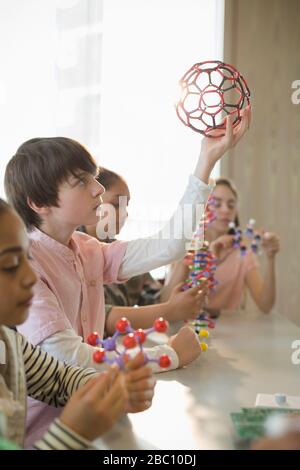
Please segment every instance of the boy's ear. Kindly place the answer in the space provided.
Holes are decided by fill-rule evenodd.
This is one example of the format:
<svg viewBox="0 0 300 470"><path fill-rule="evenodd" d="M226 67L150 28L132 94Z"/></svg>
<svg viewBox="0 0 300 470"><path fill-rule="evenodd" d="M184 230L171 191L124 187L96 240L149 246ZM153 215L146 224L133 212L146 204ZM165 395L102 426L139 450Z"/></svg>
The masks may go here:
<svg viewBox="0 0 300 470"><path fill-rule="evenodd" d="M50 211L50 207L44 206L39 206L32 201L28 196L27 199L27 203L30 208L35 212L40 215L45 215L49 213Z"/></svg>

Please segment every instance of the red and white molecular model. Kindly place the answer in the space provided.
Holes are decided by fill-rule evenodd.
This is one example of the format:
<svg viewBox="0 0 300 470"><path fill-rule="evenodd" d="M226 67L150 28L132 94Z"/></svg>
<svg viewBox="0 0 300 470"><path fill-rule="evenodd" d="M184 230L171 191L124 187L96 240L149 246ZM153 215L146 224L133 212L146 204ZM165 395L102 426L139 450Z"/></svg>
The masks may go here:
<svg viewBox="0 0 300 470"><path fill-rule="evenodd" d="M149 334L155 332L162 333L166 333L168 329L168 322L161 317L154 321L153 327L145 330L141 329L134 330L131 326L127 318L123 317L116 324L116 330L113 336L105 339L101 339L96 331L89 335L87 339L88 344L95 346L101 346L93 353L93 358L96 363L105 363L112 364L116 363L120 369L124 369L125 363L129 356L127 351L137 347L144 353L145 363L152 362L156 362L162 368L168 368L171 364L170 358L166 355L162 355L157 359L151 359L143 352L143 344ZM119 350L117 339L120 335L125 335L122 342L123 346L122 351ZM113 352L115 353L113 357L108 357L107 352Z"/></svg>
<svg viewBox="0 0 300 470"><path fill-rule="evenodd" d="M225 125L224 117L231 115L233 119L233 127L237 126L241 120L241 110L250 104L250 91L245 80L236 68L220 61L206 61L194 64L185 74L179 82L181 87L181 96L176 106L177 115L184 124L197 132L209 137L222 137L225 133ZM221 132L215 132L216 129Z"/></svg>

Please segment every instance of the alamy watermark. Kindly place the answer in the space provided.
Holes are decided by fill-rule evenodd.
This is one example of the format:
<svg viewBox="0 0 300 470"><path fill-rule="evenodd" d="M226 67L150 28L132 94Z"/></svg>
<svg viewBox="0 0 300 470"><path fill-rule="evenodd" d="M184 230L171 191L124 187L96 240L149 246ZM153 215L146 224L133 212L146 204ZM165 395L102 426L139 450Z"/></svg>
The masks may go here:
<svg viewBox="0 0 300 470"><path fill-rule="evenodd" d="M167 221L163 210L159 211L159 207L155 215L155 223L161 223L162 228L155 233L151 234L153 227L153 220L149 222L149 229L148 234L152 239L163 240L191 240L197 227L197 224L204 212L204 204L185 204L181 203L177 208L173 215ZM110 239L114 239L124 224L127 216L127 208L128 202L126 197L120 196L117 209L113 204L101 204L97 214L99 218L96 229L97 237L102 240ZM147 215L151 212L150 207L143 207L143 216ZM147 223L147 217L144 221L144 230ZM201 238L201 234L199 234L198 239Z"/></svg>
<svg viewBox="0 0 300 470"><path fill-rule="evenodd" d="M292 354L291 355L291 360L292 364L297 365L299 365L300 363L300 339L298 340L294 340L291 345L291 348L294 350Z"/></svg>
<svg viewBox="0 0 300 470"><path fill-rule="evenodd" d="M292 83L291 87L294 91L292 92L291 99L292 103L296 105L300 104L300 80L294 80Z"/></svg>

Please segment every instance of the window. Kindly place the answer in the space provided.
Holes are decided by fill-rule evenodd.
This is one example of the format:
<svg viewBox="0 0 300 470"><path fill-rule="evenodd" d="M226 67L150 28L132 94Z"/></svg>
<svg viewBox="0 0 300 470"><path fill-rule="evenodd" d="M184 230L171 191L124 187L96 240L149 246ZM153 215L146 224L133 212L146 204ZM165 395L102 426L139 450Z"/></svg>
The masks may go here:
<svg viewBox="0 0 300 470"><path fill-rule="evenodd" d="M185 187L188 176L193 171L200 148L200 135L185 127L176 116L174 105L179 93L178 81L192 64L205 60L223 58L223 39L224 5L222 0L106 0L104 4L103 43L103 61L101 139L99 163L122 174L127 180L132 196L129 209L129 219L122 233L122 238L131 238L155 232L171 214Z"/></svg>
<svg viewBox="0 0 300 470"><path fill-rule="evenodd" d="M193 170L199 151L201 137L183 125L176 116L174 105L179 92L178 81L193 63L208 59L223 59L224 0L55 0L8 0L0 2L0 39L1 73L0 81L1 127L0 152L1 178L3 178L6 163L22 142L35 136L65 135L79 140L94 154L99 163L122 174L128 182L132 195L129 211L129 221L122 234L122 238L135 237L155 232L170 215L184 189L188 176ZM3 184L0 180L0 192L3 197Z"/></svg>

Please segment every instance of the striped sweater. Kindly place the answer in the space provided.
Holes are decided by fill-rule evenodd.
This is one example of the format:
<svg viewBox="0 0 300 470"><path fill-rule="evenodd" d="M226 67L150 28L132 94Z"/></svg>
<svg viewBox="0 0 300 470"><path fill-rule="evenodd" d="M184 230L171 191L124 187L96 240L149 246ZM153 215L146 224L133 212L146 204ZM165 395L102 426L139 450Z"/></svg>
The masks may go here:
<svg viewBox="0 0 300 470"><path fill-rule="evenodd" d="M5 345L6 358L0 366L0 412L6 416L6 431L4 437L22 446L24 441L26 409L26 395L56 407L65 405L73 392L97 374L94 369L83 369L71 366L56 360L38 347L32 346L21 334L0 325L0 339ZM93 448L91 443L72 431L57 418L51 425L41 440L36 443L34 447L41 450L51 450L84 449Z"/></svg>

